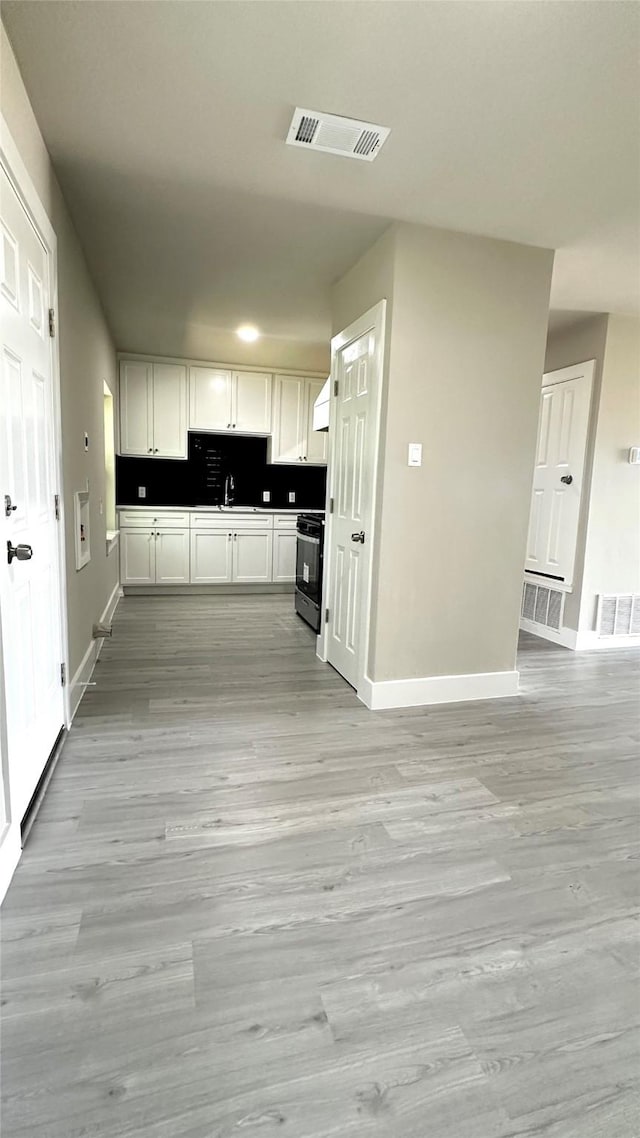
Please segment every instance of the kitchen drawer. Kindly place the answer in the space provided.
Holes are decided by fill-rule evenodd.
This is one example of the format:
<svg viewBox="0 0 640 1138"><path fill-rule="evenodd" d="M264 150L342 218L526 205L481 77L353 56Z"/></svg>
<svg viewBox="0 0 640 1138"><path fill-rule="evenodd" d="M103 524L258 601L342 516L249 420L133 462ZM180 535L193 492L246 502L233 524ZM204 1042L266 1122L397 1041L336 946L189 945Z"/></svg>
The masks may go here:
<svg viewBox="0 0 640 1138"><path fill-rule="evenodd" d="M224 530L230 532L240 529L245 530L264 530L273 528L273 517L269 514L257 514L250 512L246 513L240 511L231 513L214 513L192 512L191 517L191 529L201 530L206 529Z"/></svg>
<svg viewBox="0 0 640 1138"><path fill-rule="evenodd" d="M278 514L274 516L274 528L278 530L291 530L295 531L296 527L298 514L295 512L291 512L286 514Z"/></svg>
<svg viewBox="0 0 640 1138"><path fill-rule="evenodd" d="M157 526L164 528L189 528L189 513L158 508L154 510L119 510L119 525L121 529L141 528L152 529Z"/></svg>

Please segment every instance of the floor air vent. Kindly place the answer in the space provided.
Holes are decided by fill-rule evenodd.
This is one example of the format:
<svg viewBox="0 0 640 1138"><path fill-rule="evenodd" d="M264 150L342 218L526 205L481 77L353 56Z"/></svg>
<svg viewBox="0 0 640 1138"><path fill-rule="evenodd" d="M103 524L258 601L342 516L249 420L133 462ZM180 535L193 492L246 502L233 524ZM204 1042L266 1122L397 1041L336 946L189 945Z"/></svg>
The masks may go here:
<svg viewBox="0 0 640 1138"><path fill-rule="evenodd" d="M620 636L640 636L640 595L620 594L618 595L600 595L598 600L596 628L599 637Z"/></svg>
<svg viewBox="0 0 640 1138"><path fill-rule="evenodd" d="M288 144L314 150L370 161L374 159L390 132L389 128L340 116L296 108L286 141Z"/></svg>
<svg viewBox="0 0 640 1138"><path fill-rule="evenodd" d="M549 587L525 582L523 590L521 612L521 616L528 620L556 630L561 628L564 594Z"/></svg>

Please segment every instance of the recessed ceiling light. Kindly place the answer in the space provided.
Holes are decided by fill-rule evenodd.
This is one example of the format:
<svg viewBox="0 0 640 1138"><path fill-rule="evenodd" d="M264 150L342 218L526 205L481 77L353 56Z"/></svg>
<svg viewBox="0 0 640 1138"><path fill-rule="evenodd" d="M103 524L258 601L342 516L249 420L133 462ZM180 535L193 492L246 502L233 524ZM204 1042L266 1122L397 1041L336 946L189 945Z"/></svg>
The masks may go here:
<svg viewBox="0 0 640 1138"><path fill-rule="evenodd" d="M260 336L260 332L255 326L249 325L242 325L237 330L237 334L240 339L246 342L255 342Z"/></svg>

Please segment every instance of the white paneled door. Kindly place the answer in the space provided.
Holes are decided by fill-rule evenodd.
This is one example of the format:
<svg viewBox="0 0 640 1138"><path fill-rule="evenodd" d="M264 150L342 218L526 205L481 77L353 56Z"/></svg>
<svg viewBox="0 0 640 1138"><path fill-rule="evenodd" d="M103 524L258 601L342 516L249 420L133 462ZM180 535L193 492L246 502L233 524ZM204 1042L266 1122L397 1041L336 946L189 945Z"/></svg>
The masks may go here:
<svg viewBox="0 0 640 1138"><path fill-rule="evenodd" d="M61 670L63 647L61 608L61 563L55 506L57 492L56 429L52 355L48 323L50 258L3 169L1 189L1 238L0 287L2 367L0 397L0 593L5 681L10 801L13 822L22 818L65 721Z"/></svg>
<svg viewBox="0 0 640 1138"><path fill-rule="evenodd" d="M340 337L333 356L332 377L334 384L331 413L332 451L330 481L333 503L328 544L328 588L324 596L329 612L326 641L327 659L356 690L364 675L367 634L369 581L371 557L373 496L378 431L381 342L383 333L382 318L380 314L377 320L359 321ZM354 338L350 338L351 330L358 330Z"/></svg>
<svg viewBox="0 0 640 1138"><path fill-rule="evenodd" d="M574 567L588 427L591 388L594 363L586 363L544 375L541 400L525 569L568 584L572 584Z"/></svg>

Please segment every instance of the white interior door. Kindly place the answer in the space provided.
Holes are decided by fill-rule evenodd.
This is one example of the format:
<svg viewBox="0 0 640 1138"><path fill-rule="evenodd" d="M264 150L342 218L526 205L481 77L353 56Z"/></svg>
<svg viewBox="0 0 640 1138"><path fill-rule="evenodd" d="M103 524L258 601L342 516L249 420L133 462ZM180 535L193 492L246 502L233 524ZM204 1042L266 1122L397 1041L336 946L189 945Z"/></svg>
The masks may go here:
<svg viewBox="0 0 640 1138"><path fill-rule="evenodd" d="M379 308L372 310L371 321L364 317L333 342L332 379L334 386L331 411L332 452L330 463L330 492L334 504L330 522L328 542L328 589L325 594L329 615L326 633L326 654L328 660L356 689L365 674L372 537L373 489L375 482L381 375L381 344L383 333L383 318Z"/></svg>
<svg viewBox="0 0 640 1138"><path fill-rule="evenodd" d="M49 256L2 169L0 295L2 362L0 401L0 581L11 813L16 822L22 818L65 720L60 662L64 659L61 608L61 562L55 513L56 475L56 430L51 343L48 330ZM18 557L9 551L23 546Z"/></svg>
<svg viewBox="0 0 640 1138"><path fill-rule="evenodd" d="M543 380L525 569L568 584L572 584L583 480L593 369L593 362L546 374Z"/></svg>
<svg viewBox="0 0 640 1138"><path fill-rule="evenodd" d="M153 453L159 457L176 458L187 458L187 382L186 367L182 365L164 364L153 364Z"/></svg>

